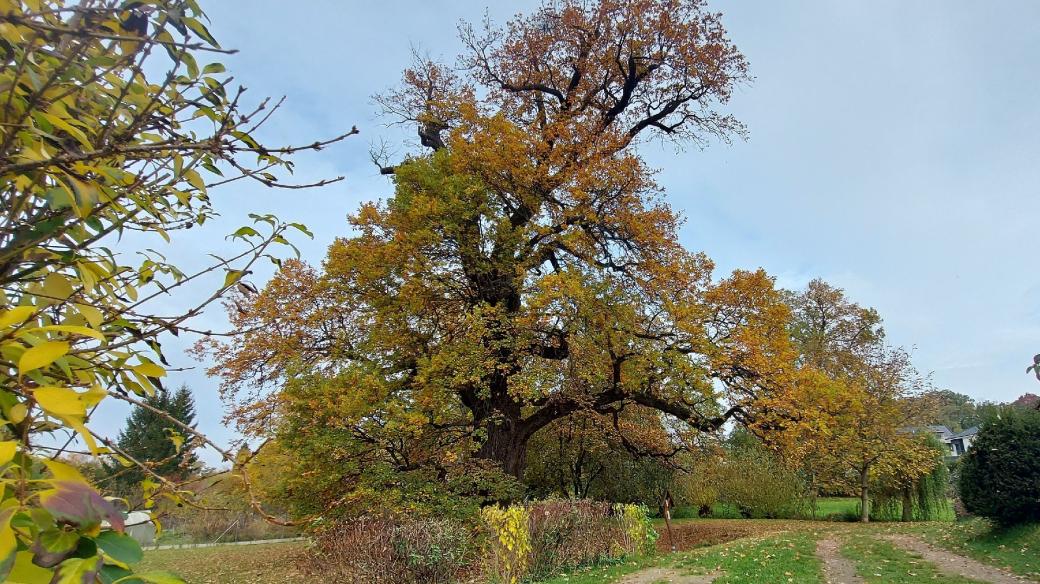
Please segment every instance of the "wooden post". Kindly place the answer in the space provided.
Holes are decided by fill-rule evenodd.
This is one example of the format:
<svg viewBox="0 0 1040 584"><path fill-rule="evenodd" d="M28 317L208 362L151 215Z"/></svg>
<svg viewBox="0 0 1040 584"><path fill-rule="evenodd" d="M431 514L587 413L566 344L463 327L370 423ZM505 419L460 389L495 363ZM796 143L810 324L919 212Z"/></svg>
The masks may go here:
<svg viewBox="0 0 1040 584"><path fill-rule="evenodd" d="M664 515L670 548L674 552L676 551L676 547L672 531L670 514L671 502L670 494L666 491L664 498L663 507L664 511Z"/></svg>

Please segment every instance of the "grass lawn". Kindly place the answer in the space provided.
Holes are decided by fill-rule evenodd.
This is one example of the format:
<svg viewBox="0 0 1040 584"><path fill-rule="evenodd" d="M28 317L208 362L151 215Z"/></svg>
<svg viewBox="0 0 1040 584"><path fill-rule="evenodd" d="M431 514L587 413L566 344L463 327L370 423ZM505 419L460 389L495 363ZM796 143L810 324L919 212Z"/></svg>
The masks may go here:
<svg viewBox="0 0 1040 584"><path fill-rule="evenodd" d="M823 519L830 515L854 514L858 512L859 499L851 497L826 497L817 499L817 519ZM712 515L706 519L742 519L739 509L726 503L716 503L712 508ZM693 506L677 506L672 514L673 519L699 519L698 508ZM811 519L811 511L807 508L798 519Z"/></svg>
<svg viewBox="0 0 1040 584"><path fill-rule="evenodd" d="M816 584L822 582L820 562L815 557L816 536L813 532L799 531L766 538L744 540L682 554L674 566L693 572L703 574L718 571L724 572L715 580L715 584L756 584L764 582Z"/></svg>
<svg viewBox="0 0 1040 584"><path fill-rule="evenodd" d="M860 499L854 497L819 497L817 501L816 520L858 520ZM712 519L740 519L741 515L737 508L725 503L718 503L712 506ZM699 519L697 508L692 506L679 506L672 512L673 519ZM952 503L940 514L939 521L955 521ZM811 509L805 508L796 519L812 519ZM898 517L899 509L895 509Z"/></svg>
<svg viewBox="0 0 1040 584"><path fill-rule="evenodd" d="M825 519L829 516L858 516L860 500L853 497L821 497L817 499L817 506L816 517L820 519ZM812 511L807 511L810 515Z"/></svg>
<svg viewBox="0 0 1040 584"><path fill-rule="evenodd" d="M1040 580L1040 525L1036 524L1005 528L995 528L987 521L979 518L950 524L914 524L904 528L909 532L918 534L935 545L945 548L955 553L972 557L982 562L997 566L1036 580Z"/></svg>
<svg viewBox="0 0 1040 584"><path fill-rule="evenodd" d="M293 556L303 548L304 542L289 542L277 544L232 545L197 548L146 551L143 562L135 567L138 572L165 570L177 574L192 584L301 584L314 581L298 573L293 567Z"/></svg>
<svg viewBox="0 0 1040 584"><path fill-rule="evenodd" d="M661 564L661 557L633 559L614 564L603 566L584 568L542 581L537 584L600 584L613 581L623 576L640 570L650 566Z"/></svg>
<svg viewBox="0 0 1040 584"><path fill-rule="evenodd" d="M811 532L800 531L773 536L741 540L691 551L632 560L614 565L583 569L543 581L539 584L602 584L651 566L675 568L685 572L702 574L719 571L725 571L715 582L719 584L755 584L766 582L815 584L821 581L819 563L814 556L815 538Z"/></svg>
<svg viewBox="0 0 1040 584"><path fill-rule="evenodd" d="M864 578L869 584L913 584L940 581L949 584L971 584L979 581L940 573L934 566L913 553L897 548L888 542L871 537L865 534L851 535L842 547L842 554L855 563L857 574Z"/></svg>

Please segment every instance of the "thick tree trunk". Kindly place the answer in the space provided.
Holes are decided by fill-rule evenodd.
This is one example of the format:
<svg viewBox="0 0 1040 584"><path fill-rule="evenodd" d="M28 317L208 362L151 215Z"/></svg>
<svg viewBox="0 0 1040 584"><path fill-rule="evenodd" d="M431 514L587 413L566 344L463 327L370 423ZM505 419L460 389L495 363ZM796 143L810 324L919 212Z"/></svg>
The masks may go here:
<svg viewBox="0 0 1040 584"><path fill-rule="evenodd" d="M861 514L860 521L864 523L868 523L870 514L869 487L869 466L864 466L860 471L860 486Z"/></svg>
<svg viewBox="0 0 1040 584"><path fill-rule="evenodd" d="M902 507L901 522L909 522L913 521L913 508L912 485L908 485L903 488L902 499Z"/></svg>
<svg viewBox="0 0 1040 584"><path fill-rule="evenodd" d="M526 445L532 433L528 425L523 421L521 404L508 395L508 376L503 373L498 373L491 376L487 383L489 397L481 396L479 390L475 388L461 393L462 403L472 411L474 426L484 432L483 440L476 453L476 457L496 462L504 472L522 481L526 458Z"/></svg>
<svg viewBox="0 0 1040 584"><path fill-rule="evenodd" d="M478 450L475 456L498 463L503 471L519 480L522 480L526 462L526 450L529 434L508 421L501 423L494 423L486 426L487 437Z"/></svg>

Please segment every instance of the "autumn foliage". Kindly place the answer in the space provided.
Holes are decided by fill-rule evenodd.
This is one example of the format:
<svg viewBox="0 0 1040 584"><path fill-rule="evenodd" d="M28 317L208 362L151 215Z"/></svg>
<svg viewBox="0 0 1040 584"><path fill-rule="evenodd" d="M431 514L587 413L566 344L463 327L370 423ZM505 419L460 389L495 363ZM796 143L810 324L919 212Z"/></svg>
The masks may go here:
<svg viewBox="0 0 1040 584"><path fill-rule="evenodd" d="M384 202L364 204L350 219L354 235L335 241L322 267L289 263L261 293L230 304L230 315L243 340L207 345L238 423L248 432L316 446L345 464L330 485L364 485L366 468L427 472L446 485L483 459L512 477L522 477L529 439L549 424L582 411L609 416L638 405L671 417L695 429L712 432L786 386L795 355L786 328L788 310L770 278L761 271L740 272L716 281L710 259L683 249L676 237L680 220L665 203L635 145L656 136L685 143L740 135L742 126L719 109L747 76L745 59L728 40L719 18L698 1L666 0L582 2L560 0L501 26L462 27L462 73L423 59L405 73L402 87L379 98L389 116L414 125L426 150L382 170L393 177L394 195ZM484 486L471 491L494 497Z"/></svg>

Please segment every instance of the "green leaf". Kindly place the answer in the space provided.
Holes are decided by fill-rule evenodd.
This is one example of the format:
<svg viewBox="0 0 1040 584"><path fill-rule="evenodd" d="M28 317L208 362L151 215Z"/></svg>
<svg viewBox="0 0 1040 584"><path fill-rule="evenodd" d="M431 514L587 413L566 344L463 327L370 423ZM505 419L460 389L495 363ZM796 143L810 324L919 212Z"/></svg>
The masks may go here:
<svg viewBox="0 0 1040 584"><path fill-rule="evenodd" d="M239 238L243 238L249 236L259 236L260 234L254 228L247 226L241 227L232 234L232 237Z"/></svg>
<svg viewBox="0 0 1040 584"><path fill-rule="evenodd" d="M118 562L125 564L134 564L140 562L143 557L143 552L138 542L131 536L113 531L104 531L94 539L97 545L109 556Z"/></svg>
<svg viewBox="0 0 1040 584"><path fill-rule="evenodd" d="M182 22L186 25L193 31L209 43L215 48L219 48L219 44L217 42L204 25L198 20L194 18L185 18Z"/></svg>
<svg viewBox="0 0 1040 584"><path fill-rule="evenodd" d="M56 566L75 552L80 538L79 533L58 529L47 529L39 533L33 542L32 549L34 556L33 563L44 568L50 568Z"/></svg>
<svg viewBox="0 0 1040 584"><path fill-rule="evenodd" d="M306 235L313 240L313 234L305 225L301 223L294 222L287 225L301 232Z"/></svg>
<svg viewBox="0 0 1040 584"><path fill-rule="evenodd" d="M100 582L103 584L113 584L118 581L129 582L123 579L134 575L131 571L125 568L111 564L106 564L102 569L99 575Z"/></svg>
<svg viewBox="0 0 1040 584"><path fill-rule="evenodd" d="M96 556L92 557L80 558L70 558L61 563L58 569L54 579L50 580L52 584L82 584L95 582L98 573L103 565L103 558Z"/></svg>
<svg viewBox="0 0 1040 584"><path fill-rule="evenodd" d="M208 74L224 73L226 69L224 65L220 63L210 63L203 68L203 73Z"/></svg>
<svg viewBox="0 0 1040 584"><path fill-rule="evenodd" d="M243 272L240 270L228 270L225 278L224 285L225 288L229 287L235 284L243 276Z"/></svg>

